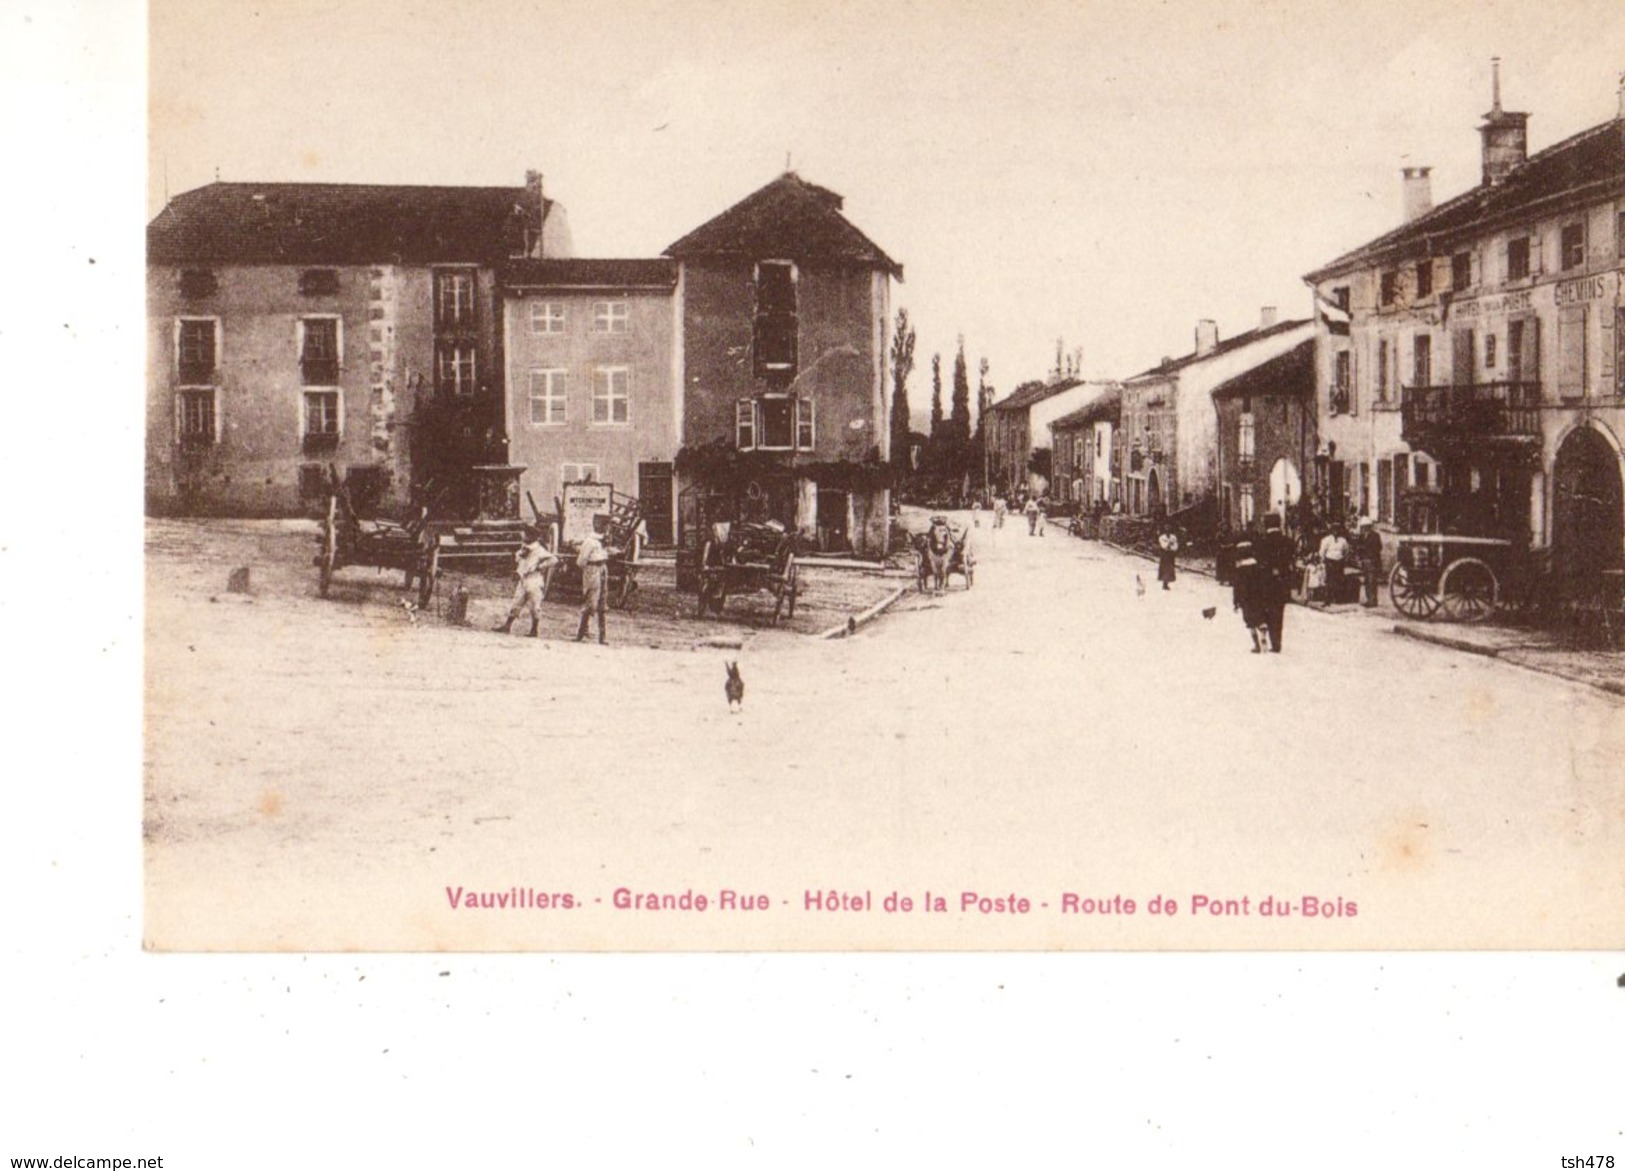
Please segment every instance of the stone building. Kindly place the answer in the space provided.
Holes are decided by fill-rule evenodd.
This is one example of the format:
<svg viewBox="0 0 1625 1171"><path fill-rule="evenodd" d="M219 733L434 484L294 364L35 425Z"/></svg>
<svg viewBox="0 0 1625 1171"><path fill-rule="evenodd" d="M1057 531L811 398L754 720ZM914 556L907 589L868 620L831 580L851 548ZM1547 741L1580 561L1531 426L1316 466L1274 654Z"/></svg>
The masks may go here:
<svg viewBox="0 0 1625 1171"><path fill-rule="evenodd" d="M1431 203L1427 168L1407 169L1406 223L1305 276L1325 310L1318 327L1317 395L1327 476L1321 490L1332 514L1373 513L1388 530L1406 525L1406 507L1420 501L1445 530L1496 537L1553 552L1556 567L1569 576L1619 566L1625 534L1621 463L1625 424L1625 141L1625 90L1620 116L1528 155L1526 114L1502 110L1498 72L1490 108L1481 125L1482 165L1479 185L1435 207Z"/></svg>
<svg viewBox="0 0 1625 1171"><path fill-rule="evenodd" d="M1123 382L1119 427L1114 437L1120 494L1127 515L1153 517L1207 508L1217 517L1218 461L1217 419L1212 394L1215 388L1291 350L1312 336L1313 324L1307 320L1277 322L1274 308L1265 308L1258 328L1221 341L1215 321L1198 321L1193 352L1168 360Z"/></svg>
<svg viewBox="0 0 1625 1171"><path fill-rule="evenodd" d="M541 176L532 172L520 187L449 187L282 183L216 183L176 196L149 225L147 236L148 368L146 492L149 511L285 516L305 510L322 494L329 466L348 480L359 505L387 509L405 504L416 482L455 480L479 461L503 461L502 359L495 267L515 257L568 256L571 242L562 207L543 196Z"/></svg>
<svg viewBox="0 0 1625 1171"><path fill-rule="evenodd" d="M1211 393L1217 420L1218 524L1236 530L1251 527L1266 514L1278 515L1289 530L1293 528L1307 473L1312 469L1317 446L1315 407L1315 342L1309 337L1292 349L1216 387Z"/></svg>
<svg viewBox="0 0 1625 1171"><path fill-rule="evenodd" d="M680 525L690 532L720 517L777 521L819 550L883 554L888 537L890 487L887 362L890 281L903 278L901 267L842 215L843 197L789 171L671 245L664 253L678 263L682 378L682 447L677 462Z"/></svg>
<svg viewBox="0 0 1625 1171"><path fill-rule="evenodd" d="M554 259L515 261L500 270L504 310L509 461L524 468L519 485L545 511L553 508L564 484L589 479L640 499L651 543L666 546L673 542L675 518L673 463L681 435L681 373L677 326L677 264L671 260Z"/></svg>
<svg viewBox="0 0 1625 1171"><path fill-rule="evenodd" d="M1121 399L1121 387L1114 383L1095 384L1096 392L1086 405L1050 423L1052 460L1057 486L1064 486L1067 500L1086 510L1097 505L1109 508L1114 502L1112 457L1114 432L1118 421Z"/></svg>

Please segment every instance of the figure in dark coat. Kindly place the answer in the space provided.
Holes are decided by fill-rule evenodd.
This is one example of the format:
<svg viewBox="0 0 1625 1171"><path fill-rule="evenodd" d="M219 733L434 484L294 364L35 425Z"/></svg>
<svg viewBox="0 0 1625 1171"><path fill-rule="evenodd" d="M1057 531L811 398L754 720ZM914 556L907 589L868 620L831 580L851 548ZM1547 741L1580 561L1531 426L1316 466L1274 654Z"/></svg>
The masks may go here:
<svg viewBox="0 0 1625 1171"><path fill-rule="evenodd" d="M1265 531L1255 544L1255 558L1258 563L1258 581L1259 601L1272 652L1281 653L1285 606L1290 596L1294 562L1294 544L1281 530L1280 516L1270 514L1265 517Z"/></svg>
<svg viewBox="0 0 1625 1171"><path fill-rule="evenodd" d="M1176 556L1180 548L1180 541L1177 532L1171 528L1167 528L1157 537L1158 553L1158 578L1164 590L1168 590L1172 582L1176 581Z"/></svg>

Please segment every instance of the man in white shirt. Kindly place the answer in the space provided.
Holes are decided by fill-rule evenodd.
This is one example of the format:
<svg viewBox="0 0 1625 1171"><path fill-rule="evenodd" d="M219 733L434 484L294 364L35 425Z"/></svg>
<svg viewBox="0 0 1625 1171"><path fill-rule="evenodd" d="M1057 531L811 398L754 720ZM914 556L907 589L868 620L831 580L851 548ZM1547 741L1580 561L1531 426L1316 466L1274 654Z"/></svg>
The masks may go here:
<svg viewBox="0 0 1625 1171"><path fill-rule="evenodd" d="M1325 570L1325 594L1328 605L1343 601L1344 571L1351 549L1343 524L1339 523L1333 526L1331 530L1322 540L1319 550Z"/></svg>
<svg viewBox="0 0 1625 1171"><path fill-rule="evenodd" d="M581 541L577 557L577 564L581 571L582 581L582 602L576 641L585 641L591 618L596 614L598 641L601 645L606 644L605 624L608 592L607 569L609 554L604 543L602 518L594 517L594 531Z"/></svg>

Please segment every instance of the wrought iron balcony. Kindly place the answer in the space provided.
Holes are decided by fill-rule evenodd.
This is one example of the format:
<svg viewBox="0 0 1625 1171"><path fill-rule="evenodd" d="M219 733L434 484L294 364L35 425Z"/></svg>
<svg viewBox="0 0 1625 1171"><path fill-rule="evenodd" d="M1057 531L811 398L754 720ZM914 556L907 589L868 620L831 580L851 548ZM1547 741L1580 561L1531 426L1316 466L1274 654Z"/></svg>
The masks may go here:
<svg viewBox="0 0 1625 1171"><path fill-rule="evenodd" d="M1402 436L1409 445L1426 448L1428 442L1540 437L1541 386L1534 382L1495 382L1458 385L1404 387L1402 393Z"/></svg>

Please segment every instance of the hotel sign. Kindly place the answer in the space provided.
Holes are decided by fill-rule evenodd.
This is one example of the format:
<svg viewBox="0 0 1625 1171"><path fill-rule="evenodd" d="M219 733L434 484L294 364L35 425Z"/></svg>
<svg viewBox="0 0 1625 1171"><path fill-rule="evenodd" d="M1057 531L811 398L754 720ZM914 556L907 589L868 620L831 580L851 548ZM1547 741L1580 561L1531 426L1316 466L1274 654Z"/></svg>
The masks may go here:
<svg viewBox="0 0 1625 1171"><path fill-rule="evenodd" d="M1533 307L1531 290L1523 290L1502 295L1476 299L1459 303L1453 307L1453 313L1458 316L1485 316L1516 313L1529 310Z"/></svg>

